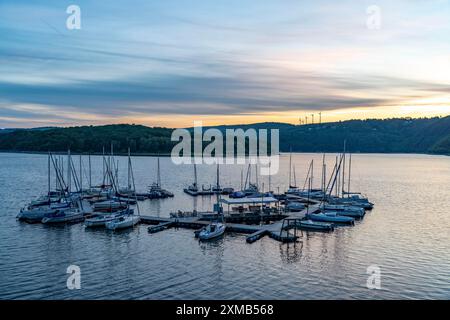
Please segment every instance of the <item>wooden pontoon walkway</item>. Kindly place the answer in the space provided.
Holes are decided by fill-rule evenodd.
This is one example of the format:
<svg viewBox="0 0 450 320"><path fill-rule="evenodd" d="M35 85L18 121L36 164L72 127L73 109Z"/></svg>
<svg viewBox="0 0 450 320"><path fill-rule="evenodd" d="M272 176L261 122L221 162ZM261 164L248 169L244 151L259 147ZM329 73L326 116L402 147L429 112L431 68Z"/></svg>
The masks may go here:
<svg viewBox="0 0 450 320"><path fill-rule="evenodd" d="M308 208L298 212L290 212L287 217L279 221L270 224L256 225L252 225L233 223L226 223L226 231L231 232L243 233L248 234L246 241L251 243L256 241L267 235L276 240L283 242L295 242L298 238L296 228L294 234L290 229L295 228L296 221L305 217L306 213L312 213L319 210L319 204L313 204ZM168 218L141 215L140 223L151 224L148 229L149 233L155 233L173 227L177 227L195 229L199 229L209 224L209 221L203 221L198 217Z"/></svg>

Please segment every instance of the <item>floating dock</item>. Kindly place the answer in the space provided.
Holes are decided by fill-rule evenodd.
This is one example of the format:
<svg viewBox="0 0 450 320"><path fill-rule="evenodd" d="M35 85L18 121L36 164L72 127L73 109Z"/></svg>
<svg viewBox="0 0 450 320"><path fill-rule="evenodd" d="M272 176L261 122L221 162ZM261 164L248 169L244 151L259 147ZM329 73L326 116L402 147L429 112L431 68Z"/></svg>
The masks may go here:
<svg viewBox="0 0 450 320"><path fill-rule="evenodd" d="M273 239L284 243L297 241L302 231L297 229L297 221L303 219L307 213L313 213L319 210L319 204L313 204L301 211L288 213L286 217L281 220L268 224L255 225L234 223L225 223L227 233L228 232L232 232L248 234L245 240L249 243L252 243L267 235ZM141 215L140 223L149 224L148 233L157 233L172 227L181 228L186 228L198 230L208 225L211 222L202 220L198 217L166 218Z"/></svg>

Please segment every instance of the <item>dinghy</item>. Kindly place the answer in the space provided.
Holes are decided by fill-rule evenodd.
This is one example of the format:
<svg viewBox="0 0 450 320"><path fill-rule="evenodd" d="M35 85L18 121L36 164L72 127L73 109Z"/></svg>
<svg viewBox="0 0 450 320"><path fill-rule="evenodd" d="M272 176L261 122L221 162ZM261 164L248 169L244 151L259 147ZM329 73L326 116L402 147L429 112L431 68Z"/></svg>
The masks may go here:
<svg viewBox="0 0 450 320"><path fill-rule="evenodd" d="M140 221L140 217L135 215L123 215L111 221L106 222L105 225L106 229L112 230L116 230L130 228L136 225Z"/></svg>

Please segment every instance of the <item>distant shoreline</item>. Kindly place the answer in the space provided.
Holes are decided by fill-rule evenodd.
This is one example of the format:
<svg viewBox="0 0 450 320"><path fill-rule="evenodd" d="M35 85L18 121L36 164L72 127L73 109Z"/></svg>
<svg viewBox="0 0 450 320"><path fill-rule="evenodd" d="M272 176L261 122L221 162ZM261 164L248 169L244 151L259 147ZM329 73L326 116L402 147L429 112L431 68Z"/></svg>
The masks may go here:
<svg viewBox="0 0 450 320"><path fill-rule="evenodd" d="M219 130L223 137L225 130L238 128L245 132L251 129L247 134L258 132L271 132L274 128L278 133L279 145L276 150L287 152L338 153L342 152L346 141L346 151L354 153L365 153L370 154L377 153L390 154L394 153L444 155L450 155L450 116L444 118L414 119L367 120L363 121L355 120L336 123L330 123L303 125L298 126L280 123L266 123L236 127L224 126L212 127ZM49 151L64 153L70 149L73 154L97 154L108 153L112 144L114 148L114 154L127 155L129 148L135 156L169 156L174 147L180 141L172 140L172 130L165 128L147 127L139 125L120 125L90 126L33 130L21 130L0 133L0 152L35 153L45 154ZM203 141L204 148L209 141Z"/></svg>

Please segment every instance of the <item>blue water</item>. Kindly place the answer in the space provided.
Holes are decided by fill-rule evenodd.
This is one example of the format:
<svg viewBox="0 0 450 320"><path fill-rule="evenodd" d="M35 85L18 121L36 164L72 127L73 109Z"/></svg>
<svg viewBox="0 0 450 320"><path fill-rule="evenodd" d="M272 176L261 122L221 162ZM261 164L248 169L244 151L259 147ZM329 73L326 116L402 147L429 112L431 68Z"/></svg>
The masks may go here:
<svg viewBox="0 0 450 320"><path fill-rule="evenodd" d="M145 225L121 232L107 232L103 230L85 230L81 224L57 227L21 223L15 220L18 210L30 200L46 192L47 186L47 159L46 155L0 154L0 299L373 299L450 299L450 158L442 156L358 154L353 156L352 189L364 192L375 204L375 208L353 227L342 227L329 234L306 232L297 244L286 245L266 237L252 244L246 244L244 234L226 234L224 238L210 243L200 243L194 238L192 230L172 229L149 235ZM167 158L161 158L162 186L176 193L174 199L140 202L140 214L166 216L173 210L210 210L214 200L209 198L193 198L186 195L181 190L193 181L193 167L188 165L176 166ZM156 158L134 156L133 161L137 189L143 190L155 180ZM298 185L303 185L309 161L314 157L316 165L315 184L319 186L321 154L294 154ZM239 187L241 166L227 165L221 168L222 185ZM74 264L81 268L81 290L70 290L66 288L67 267ZM381 268L381 290L368 290L366 268L374 264ZM272 185L286 189L289 156L283 155L279 174L272 178ZM198 167L200 184L215 183L215 167L202 165ZM101 178L101 158L93 157L94 181L99 182ZM126 158L117 157L121 170L120 181L126 183ZM327 155L327 163L331 169L335 155ZM259 181L269 185L265 178Z"/></svg>

